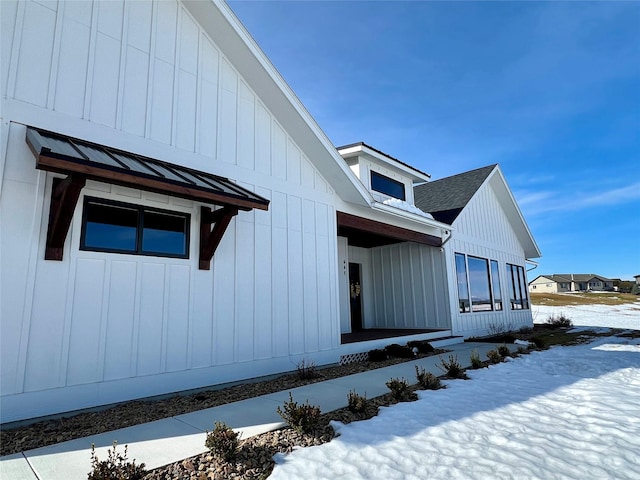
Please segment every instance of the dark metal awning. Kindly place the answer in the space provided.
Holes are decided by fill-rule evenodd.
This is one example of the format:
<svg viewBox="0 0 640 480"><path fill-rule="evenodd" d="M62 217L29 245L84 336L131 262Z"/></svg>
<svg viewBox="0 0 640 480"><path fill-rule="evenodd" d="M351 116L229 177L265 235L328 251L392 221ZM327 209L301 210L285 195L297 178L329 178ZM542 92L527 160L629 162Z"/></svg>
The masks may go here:
<svg viewBox="0 0 640 480"><path fill-rule="evenodd" d="M269 201L223 177L123 151L32 127L27 127L26 141L36 156L36 168L64 174L76 173L88 179L171 195L211 204L233 206L243 210L259 209L268 210Z"/></svg>
<svg viewBox="0 0 640 480"><path fill-rule="evenodd" d="M27 126L26 141L36 157L36 168L67 175L66 179L53 186L45 259L62 260L63 246L80 193L87 180L91 180L184 198L203 203L223 207L214 211L207 207L201 207L200 250L200 269L208 269L213 255L231 219L240 210L248 211L252 209L268 210L269 201L226 178L174 164L56 133Z"/></svg>

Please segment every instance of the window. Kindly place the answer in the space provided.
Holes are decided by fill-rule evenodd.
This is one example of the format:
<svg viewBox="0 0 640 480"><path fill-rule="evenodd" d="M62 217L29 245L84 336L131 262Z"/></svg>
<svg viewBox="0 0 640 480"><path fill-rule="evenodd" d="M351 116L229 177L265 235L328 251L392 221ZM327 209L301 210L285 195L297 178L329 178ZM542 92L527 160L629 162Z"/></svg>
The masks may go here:
<svg viewBox="0 0 640 480"><path fill-rule="evenodd" d="M188 258L189 230L190 218L188 214L167 211L140 206L87 197L84 202L84 206L80 248L82 250L182 258Z"/></svg>
<svg viewBox="0 0 640 480"><path fill-rule="evenodd" d="M499 270L497 261L456 253L455 257L458 288L459 308L459 313L497 311L502 310L502 303Z"/></svg>
<svg viewBox="0 0 640 480"><path fill-rule="evenodd" d="M469 256L467 260L469 271L469 279L471 295L472 312L488 311L492 311L492 302L488 263L486 259Z"/></svg>
<svg viewBox="0 0 640 480"><path fill-rule="evenodd" d="M376 172L372 171L371 174L371 189L390 196L404 201L406 199L405 194L405 188L404 184Z"/></svg>
<svg viewBox="0 0 640 480"><path fill-rule="evenodd" d="M498 311L502 310L501 288L500 281L498 262L494 260L491 260L491 277L493 298L494 310Z"/></svg>
<svg viewBox="0 0 640 480"><path fill-rule="evenodd" d="M467 276L465 255L457 253L455 255L457 283L458 287L459 311L460 313L471 312L470 307L468 283Z"/></svg>
<svg viewBox="0 0 640 480"><path fill-rule="evenodd" d="M526 281L524 269L523 267L510 264L507 264L507 272L510 282L511 310L528 309L529 307L529 303L526 288Z"/></svg>

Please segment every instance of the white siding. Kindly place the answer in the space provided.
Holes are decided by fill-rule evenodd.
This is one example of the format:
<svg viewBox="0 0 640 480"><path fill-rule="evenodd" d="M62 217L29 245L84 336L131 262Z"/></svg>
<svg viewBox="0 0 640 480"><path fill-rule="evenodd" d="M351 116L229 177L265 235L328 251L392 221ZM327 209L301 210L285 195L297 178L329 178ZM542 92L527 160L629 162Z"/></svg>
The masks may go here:
<svg viewBox="0 0 640 480"><path fill-rule="evenodd" d="M526 267L524 251L489 182L485 182L453 224L454 230L452 240L445 247L450 275L449 276L450 306L452 314L452 329L454 334L468 336L488 334L493 328L514 329L532 325L531 310L511 310L509 303L509 287L506 268L507 263ZM455 252L498 261L500 276L501 296L504 309L500 311L459 313L455 261Z"/></svg>
<svg viewBox="0 0 640 480"><path fill-rule="evenodd" d="M335 196L324 178L252 90L250 80L241 77L227 58L179 3L170 1L37 3L2 2L2 87L4 92L2 138L9 138L0 165L0 283L2 415L5 421L292 369L300 358L308 355L321 364L337 361L339 341ZM269 211L240 212L231 223L215 255L209 271L198 270L199 204L176 198L93 182L83 189L67 240L62 263L43 260L52 176L34 169L35 159L25 143L25 124L33 125L237 179L244 186L271 200ZM190 258L185 260L79 251L83 196L93 196L189 213L191 217Z"/></svg>
<svg viewBox="0 0 640 480"><path fill-rule="evenodd" d="M439 249L412 243L401 243L371 249L374 305L371 328L435 328L450 329L450 322L446 286L442 279L446 277L444 255Z"/></svg>

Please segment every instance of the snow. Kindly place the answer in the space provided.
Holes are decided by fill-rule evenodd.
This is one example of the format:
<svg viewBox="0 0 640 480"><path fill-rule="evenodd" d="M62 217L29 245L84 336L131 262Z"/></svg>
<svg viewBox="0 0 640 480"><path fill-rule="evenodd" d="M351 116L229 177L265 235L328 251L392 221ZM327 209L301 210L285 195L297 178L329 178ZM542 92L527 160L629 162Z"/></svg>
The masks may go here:
<svg viewBox="0 0 640 480"><path fill-rule="evenodd" d="M370 420L345 425L335 422L334 427L340 436L326 445L296 450L289 455L279 456L271 478L275 480L308 478L319 479L482 479L640 479L640 338L606 337L589 344L570 347L558 347L524 356L510 362L468 372L471 380L445 381L445 390L419 392L419 401L381 408L379 415ZM603 309L592 305L587 307L565 308L567 315L577 323L598 321L625 328L637 325L639 311L624 307Z"/></svg>
<svg viewBox="0 0 640 480"><path fill-rule="evenodd" d="M558 307L556 306L548 306L532 305L532 312L534 323L545 323L550 316L563 314L573 322L574 326L608 327L615 328L627 328L640 330L640 302L636 302L632 304L614 305L574 305Z"/></svg>
<svg viewBox="0 0 640 480"><path fill-rule="evenodd" d="M405 211L416 214L423 217L433 220L433 216L430 214L423 211L414 205L402 200L394 198L388 198L381 203Z"/></svg>

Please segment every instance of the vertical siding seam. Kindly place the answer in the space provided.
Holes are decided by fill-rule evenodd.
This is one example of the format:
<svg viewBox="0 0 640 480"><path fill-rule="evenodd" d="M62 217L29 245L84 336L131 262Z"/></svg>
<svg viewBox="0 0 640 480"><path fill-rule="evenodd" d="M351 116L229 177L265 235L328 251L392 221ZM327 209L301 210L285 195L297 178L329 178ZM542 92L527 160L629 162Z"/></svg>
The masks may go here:
<svg viewBox="0 0 640 480"><path fill-rule="evenodd" d="M15 373L16 377L15 391L23 393L26 374L26 367L28 356L29 344L33 306L40 248L40 234L42 227L43 215L45 211L44 205L46 202L46 182L48 175L45 171L38 171L36 190L36 196L34 200L34 209L32 217L31 236L32 240L30 248L29 257L27 268L27 292L25 292L25 297L22 312L22 324L20 333L17 368Z"/></svg>
<svg viewBox="0 0 640 480"><path fill-rule="evenodd" d="M64 16L64 8L65 2L57 1L56 18L54 30L54 36L51 56L50 61L49 80L47 86L47 91L46 108L52 111L55 103L55 95L57 83L57 75L60 58L60 49L62 32L62 28Z"/></svg>
<svg viewBox="0 0 640 480"><path fill-rule="evenodd" d="M26 2L17 2L16 15L14 22L14 29L12 43L11 53L7 75L7 83L5 92L3 92L7 98L15 98L15 87L17 79L17 71L19 56L22 40L22 33L24 30L24 21L26 5Z"/></svg>
<svg viewBox="0 0 640 480"><path fill-rule="evenodd" d="M97 359L97 369L95 381L104 381L105 377L107 331L108 331L108 319L110 307L110 302L112 266L112 260L107 260L105 257L105 266L102 283L102 302L100 316Z"/></svg>
<svg viewBox="0 0 640 480"><path fill-rule="evenodd" d="M201 154L200 142L202 114L202 87L203 81L202 77L203 73L203 39L204 33L198 25L197 61L196 66L196 89L195 93L196 97L195 120L194 125L195 123L193 142L193 151L198 154Z"/></svg>
<svg viewBox="0 0 640 480"><path fill-rule="evenodd" d="M129 369L129 376L133 377L137 376L139 367L139 359L140 327L141 298L142 294L142 270L143 266L142 262L136 262L136 272L134 298L134 307L130 358Z"/></svg>
<svg viewBox="0 0 640 480"><path fill-rule="evenodd" d="M168 333L169 312L170 304L170 277L167 271L167 265L162 263L164 276L163 283L163 290L162 321L161 330L160 353L159 372L156 373L163 373L167 371Z"/></svg>
<svg viewBox="0 0 640 480"><path fill-rule="evenodd" d="M177 135L178 109L177 104L179 96L180 80L180 69L179 65L181 56L182 32L182 18L184 14L184 7L180 6L177 9L175 29L175 40L173 64L173 90L171 102L171 129L169 142L171 146L177 147Z"/></svg>
<svg viewBox="0 0 640 480"><path fill-rule="evenodd" d="M115 130L122 131L122 122L124 95L125 78L128 43L128 29L130 8L127 0L123 0L122 9L121 34L120 43L120 54L118 82L116 107Z"/></svg>
<svg viewBox="0 0 640 480"><path fill-rule="evenodd" d="M67 291L67 296L65 304L65 312L63 326L63 331L61 351L61 362L59 374L60 381L59 384L67 387L69 379L68 364L69 366L69 357L71 349L71 334L73 318L73 299L76 286L77 270L77 256L74 255L70 260L69 275L69 279Z"/></svg>
<svg viewBox="0 0 640 480"><path fill-rule="evenodd" d="M150 35L149 54L147 77L147 89L145 113L145 118L144 137L150 140L151 136L152 111L153 93L153 87L155 79L156 47L157 25L157 17L158 15L157 2L153 1L151 5Z"/></svg>
<svg viewBox="0 0 640 480"><path fill-rule="evenodd" d="M91 100L93 93L93 80L95 67L95 63L97 39L98 11L97 4L93 2L92 7L90 30L90 37L88 49L87 71L85 95L84 94L83 119L90 120L91 116Z"/></svg>

